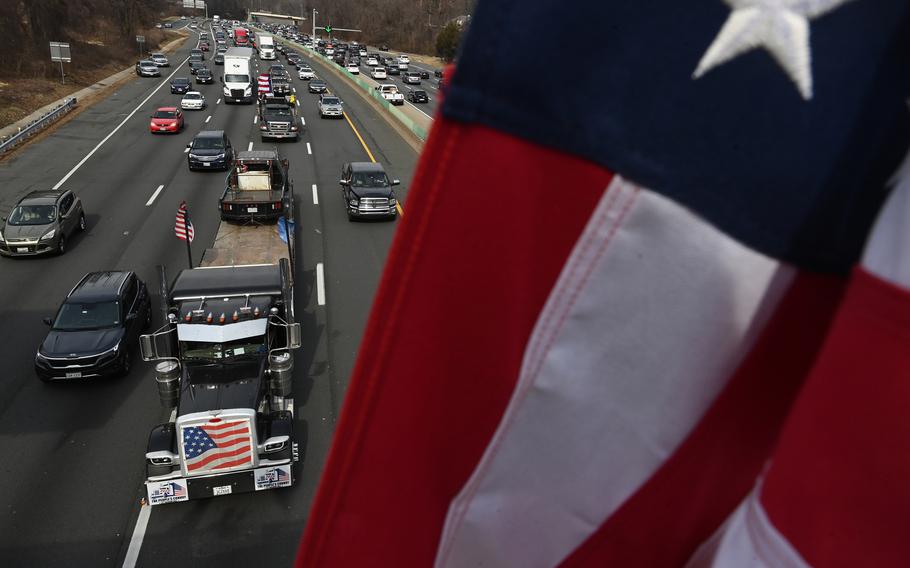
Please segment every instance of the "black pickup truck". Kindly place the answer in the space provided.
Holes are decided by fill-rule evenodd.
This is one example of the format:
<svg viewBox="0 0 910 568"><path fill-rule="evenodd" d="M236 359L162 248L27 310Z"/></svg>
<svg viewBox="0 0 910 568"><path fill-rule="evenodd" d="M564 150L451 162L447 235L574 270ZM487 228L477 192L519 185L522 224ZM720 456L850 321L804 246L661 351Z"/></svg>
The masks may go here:
<svg viewBox="0 0 910 568"><path fill-rule="evenodd" d="M271 138L289 138L297 140L300 130L300 121L297 114L295 105L291 104L286 97L263 97L258 104L259 128L262 141Z"/></svg>
<svg viewBox="0 0 910 568"><path fill-rule="evenodd" d="M282 159L276 150L243 151L236 154L234 166L226 178L226 187L219 201L219 208L222 220L250 223L262 223L275 222L293 207L293 184L289 177L289 163L287 159Z"/></svg>

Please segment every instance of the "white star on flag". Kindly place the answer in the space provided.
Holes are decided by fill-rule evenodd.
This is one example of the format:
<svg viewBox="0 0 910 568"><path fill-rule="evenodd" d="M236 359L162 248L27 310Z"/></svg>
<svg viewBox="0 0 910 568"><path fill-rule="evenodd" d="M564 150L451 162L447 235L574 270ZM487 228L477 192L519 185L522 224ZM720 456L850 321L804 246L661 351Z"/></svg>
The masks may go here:
<svg viewBox="0 0 910 568"><path fill-rule="evenodd" d="M813 95L813 88L809 39L809 21L835 9L850 0L723 0L733 9L719 33L702 58L692 77L697 79L713 68L755 48L762 47L770 53L794 83L804 99L809 100Z"/></svg>

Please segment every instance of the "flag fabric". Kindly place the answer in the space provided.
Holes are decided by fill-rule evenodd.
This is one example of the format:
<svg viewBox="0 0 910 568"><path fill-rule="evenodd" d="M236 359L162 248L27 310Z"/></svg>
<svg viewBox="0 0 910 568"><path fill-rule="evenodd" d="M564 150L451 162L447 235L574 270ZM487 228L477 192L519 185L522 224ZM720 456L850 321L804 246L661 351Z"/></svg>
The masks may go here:
<svg viewBox="0 0 910 568"><path fill-rule="evenodd" d="M192 244L194 237L194 228L188 212L187 206L185 201L182 201L179 207L176 215L175 230L175 235L182 240L188 240Z"/></svg>
<svg viewBox="0 0 910 568"><path fill-rule="evenodd" d="M270 81L270 75L267 73L263 73L258 76L258 92L260 96L265 96L271 93Z"/></svg>
<svg viewBox="0 0 910 568"><path fill-rule="evenodd" d="M283 217L279 217L277 224L277 229L278 235L282 242L288 243L289 235L294 235L295 225L295 221L289 221Z"/></svg>
<svg viewBox="0 0 910 568"><path fill-rule="evenodd" d="M297 565L522 566L798 565L835 558L841 548L883 547L878 559L893 559L899 522L877 534L874 520L844 539L825 539L826 531L846 529L850 513L874 487L845 488L854 472L889 461L871 449L855 454L871 460L838 470L835 450L859 445L846 407L859 387L857 367L841 389L818 377L833 354L859 364L868 345L840 333L849 305L881 296L890 285L863 268L848 281L910 139L907 108L910 6L897 0L796 2L583 2L567 11L556 0L490 0L479 3L408 196L410 215L397 230L299 553ZM517 60L502 52L540 53L539 38L599 57L593 70L590 57ZM539 86L541 65L579 79L557 93ZM780 535L778 548L752 556L753 530ZM898 443L878 431L891 423L884 417L856 433L879 434L885 454ZM786 509L802 491L802 514ZM837 439L826 432L840 410ZM465 220L464 203L481 204ZM814 473L827 481L809 492ZM857 503L830 498L837 489ZM812 402L814 383L827 398ZM900 500L910 493L887 485ZM830 368L852 369L842 359Z"/></svg>
<svg viewBox="0 0 910 568"><path fill-rule="evenodd" d="M224 469L250 464L253 458L252 441L248 420L224 421L216 418L203 425L183 428L183 445L187 471L194 473Z"/></svg>

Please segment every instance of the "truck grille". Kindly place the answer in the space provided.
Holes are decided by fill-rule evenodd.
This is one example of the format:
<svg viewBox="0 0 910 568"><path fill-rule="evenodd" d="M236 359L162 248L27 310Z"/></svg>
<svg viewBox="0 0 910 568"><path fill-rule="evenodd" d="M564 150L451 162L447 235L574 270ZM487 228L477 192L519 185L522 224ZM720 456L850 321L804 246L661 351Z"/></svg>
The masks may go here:
<svg viewBox="0 0 910 568"><path fill-rule="evenodd" d="M268 122L268 129L271 131L289 131L290 127L290 123L286 122Z"/></svg>
<svg viewBox="0 0 910 568"><path fill-rule="evenodd" d="M244 90L242 89L231 89L231 96L234 98L242 98L244 95Z"/></svg>
<svg viewBox="0 0 910 568"><path fill-rule="evenodd" d="M362 198L360 201L359 209L364 211L381 210L389 210L389 198Z"/></svg>
<svg viewBox="0 0 910 568"><path fill-rule="evenodd" d="M185 475L192 476L231 471L252 467L256 456L256 431L250 416L236 416L223 415L219 417L190 419L180 424L180 435L179 445L183 458L182 463Z"/></svg>

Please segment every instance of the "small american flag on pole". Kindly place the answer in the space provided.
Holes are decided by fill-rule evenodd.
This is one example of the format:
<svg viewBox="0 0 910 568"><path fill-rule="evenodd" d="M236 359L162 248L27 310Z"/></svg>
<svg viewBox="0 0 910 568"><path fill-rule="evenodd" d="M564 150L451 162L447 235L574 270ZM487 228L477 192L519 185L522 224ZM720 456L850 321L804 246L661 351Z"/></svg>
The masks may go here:
<svg viewBox="0 0 910 568"><path fill-rule="evenodd" d="M194 238L194 229L187 210L187 206L185 201L182 201L178 209L176 216L175 233L178 238L182 240L187 240L187 237L190 243L192 243Z"/></svg>

